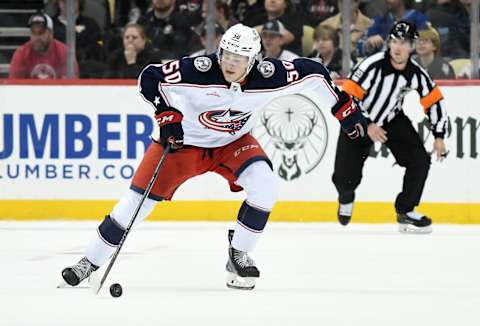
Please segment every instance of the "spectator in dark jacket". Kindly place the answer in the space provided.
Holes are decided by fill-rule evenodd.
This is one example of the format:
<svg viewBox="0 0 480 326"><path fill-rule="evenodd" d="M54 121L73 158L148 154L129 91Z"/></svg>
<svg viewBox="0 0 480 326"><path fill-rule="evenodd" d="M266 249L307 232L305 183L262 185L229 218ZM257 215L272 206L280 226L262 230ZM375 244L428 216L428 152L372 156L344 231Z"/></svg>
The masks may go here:
<svg viewBox="0 0 480 326"><path fill-rule="evenodd" d="M462 58L469 57L470 41L470 21L468 12L459 0L437 0L436 6L427 11L426 16L433 26L439 31L442 48L442 55L449 58Z"/></svg>
<svg viewBox="0 0 480 326"><path fill-rule="evenodd" d="M308 0L308 3L306 0L306 5L304 11L304 24L308 25L312 27L316 27L320 23L329 18L337 14L339 10L338 5L340 1L334 0Z"/></svg>
<svg viewBox="0 0 480 326"><path fill-rule="evenodd" d="M288 50L297 54L302 54L302 45L303 27L302 18L296 10L295 7L290 0L265 0L265 12L261 17L260 21L261 25L256 26L257 31L261 33L263 24L264 24L268 21L278 20L283 24L284 28L283 38L284 44L284 49Z"/></svg>
<svg viewBox="0 0 480 326"><path fill-rule="evenodd" d="M176 0L152 0L152 10L145 15L141 17L138 23L144 27L147 38L152 42L153 47L163 52L168 52L169 57L173 59L188 55L191 51L191 44L193 33L188 15L178 10L176 6Z"/></svg>
<svg viewBox="0 0 480 326"><path fill-rule="evenodd" d="M102 48L102 40L100 28L94 19L87 17L82 14L83 4L84 0L76 0L75 4L76 8L76 23L75 27L76 37L76 53L77 59L80 63L86 60L93 60L102 61L104 58ZM66 26L67 22L66 17L66 0L56 0L55 6L57 10L57 14L53 17L54 31L54 38L66 44Z"/></svg>
<svg viewBox="0 0 480 326"><path fill-rule="evenodd" d="M424 14L414 9L412 4L413 0L386 0L387 6L387 10L384 15L375 16L373 25L368 29L366 37L360 40L357 45L358 55L363 56L372 54L383 49L388 35L395 22L402 20L416 24L417 30L423 30L427 28L427 19Z"/></svg>
<svg viewBox="0 0 480 326"><path fill-rule="evenodd" d="M114 51L107 60L107 69L105 75L106 78L137 78L143 67L150 63L161 63L162 59L160 55L146 40L144 30L142 26L137 24L128 24L125 28L123 36L123 48Z"/></svg>
<svg viewBox="0 0 480 326"><path fill-rule="evenodd" d="M75 0L76 18L76 23L75 27L76 39L76 56L80 69L80 78L99 78L103 75L105 55L103 49L103 42L100 28L95 20L82 14L84 4L84 0ZM53 17L54 31L54 38L60 41L66 43L66 26L67 22L66 17L66 0L58 0L54 3L57 14Z"/></svg>

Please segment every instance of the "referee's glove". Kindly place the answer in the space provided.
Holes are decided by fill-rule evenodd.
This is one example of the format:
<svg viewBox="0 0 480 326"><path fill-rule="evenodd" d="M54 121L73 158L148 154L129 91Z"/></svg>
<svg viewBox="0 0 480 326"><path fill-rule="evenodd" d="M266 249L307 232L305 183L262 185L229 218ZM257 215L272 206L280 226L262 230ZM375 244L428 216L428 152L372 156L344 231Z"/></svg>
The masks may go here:
<svg viewBox="0 0 480 326"><path fill-rule="evenodd" d="M351 97L345 91L341 91L338 102L332 107L331 111L334 116L338 119L341 125L342 130L346 133L349 138L354 139L359 137L363 137L367 134L367 130L368 124L367 120L360 111L355 103L353 102Z"/></svg>
<svg viewBox="0 0 480 326"><path fill-rule="evenodd" d="M178 110L172 107L168 107L163 111L156 113L155 118L160 128L160 142L164 149L169 142L171 145L170 152L174 152L182 147L184 139L184 134L181 122L183 118L183 114Z"/></svg>

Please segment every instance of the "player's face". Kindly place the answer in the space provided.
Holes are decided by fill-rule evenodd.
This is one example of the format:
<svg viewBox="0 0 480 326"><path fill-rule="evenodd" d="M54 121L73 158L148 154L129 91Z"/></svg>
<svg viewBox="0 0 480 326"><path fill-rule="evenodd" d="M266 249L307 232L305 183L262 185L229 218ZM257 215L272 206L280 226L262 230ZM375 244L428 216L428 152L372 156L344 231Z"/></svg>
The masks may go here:
<svg viewBox="0 0 480 326"><path fill-rule="evenodd" d="M38 25L33 25L31 28L31 34L30 39L32 43L32 47L34 51L40 53L44 53L48 50L52 36L52 32L48 29L42 26L37 24Z"/></svg>
<svg viewBox="0 0 480 326"><path fill-rule="evenodd" d="M435 49L436 50L435 46L431 40L427 38L418 38L416 42L416 53L421 56L424 55L428 55L434 53Z"/></svg>
<svg viewBox="0 0 480 326"><path fill-rule="evenodd" d="M390 54L391 60L395 63L400 65L403 64L407 63L408 60L410 55L413 50L413 47L410 41L406 40L392 39L389 42Z"/></svg>
<svg viewBox="0 0 480 326"><path fill-rule="evenodd" d="M239 82L246 74L247 69L248 65L248 59L247 57L223 50L221 55L221 59L220 63L222 72L224 77L227 82Z"/></svg>
<svg viewBox="0 0 480 326"><path fill-rule="evenodd" d="M129 27L125 32L123 38L123 43L125 48L131 47L132 46L134 47L136 51L141 51L144 49L145 45L145 40L141 35L137 28L133 27Z"/></svg>

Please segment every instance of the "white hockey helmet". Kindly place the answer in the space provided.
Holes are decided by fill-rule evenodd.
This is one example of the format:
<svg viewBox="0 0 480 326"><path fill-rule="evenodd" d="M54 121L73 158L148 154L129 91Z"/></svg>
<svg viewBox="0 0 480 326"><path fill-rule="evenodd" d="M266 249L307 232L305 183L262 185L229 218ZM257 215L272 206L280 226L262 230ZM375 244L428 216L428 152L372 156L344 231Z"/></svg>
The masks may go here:
<svg viewBox="0 0 480 326"><path fill-rule="evenodd" d="M242 24L238 23L227 30L222 37L218 48L217 57L220 63L221 60L222 50L228 51L239 55L246 56L248 60L247 74L250 71L261 49L261 41L260 36L256 30Z"/></svg>

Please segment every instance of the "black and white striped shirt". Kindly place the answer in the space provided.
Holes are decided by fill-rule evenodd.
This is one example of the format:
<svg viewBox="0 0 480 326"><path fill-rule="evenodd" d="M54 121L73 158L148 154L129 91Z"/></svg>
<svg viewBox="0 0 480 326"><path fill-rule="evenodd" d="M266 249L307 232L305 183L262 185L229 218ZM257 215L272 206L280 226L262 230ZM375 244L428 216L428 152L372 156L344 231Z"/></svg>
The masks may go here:
<svg viewBox="0 0 480 326"><path fill-rule="evenodd" d="M342 87L345 91L358 100L365 116L380 127L392 120L397 114L401 112L405 96L412 90L417 92L420 97L420 101L431 124L431 129L434 136L443 138L446 133L448 118L443 103L443 95L425 70L416 62L410 58L405 69L401 71L394 69L390 62L388 50L368 57L355 66Z"/></svg>

